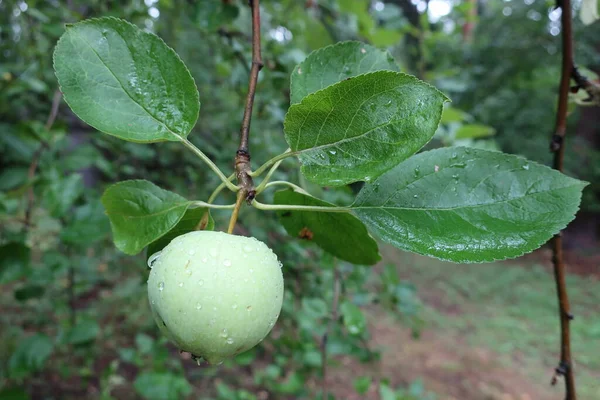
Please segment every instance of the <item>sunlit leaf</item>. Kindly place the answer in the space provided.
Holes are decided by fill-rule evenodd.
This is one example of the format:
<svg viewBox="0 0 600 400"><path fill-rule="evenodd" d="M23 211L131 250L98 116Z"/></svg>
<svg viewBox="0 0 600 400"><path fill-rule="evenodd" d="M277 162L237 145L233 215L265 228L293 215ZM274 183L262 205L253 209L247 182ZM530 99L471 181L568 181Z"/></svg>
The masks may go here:
<svg viewBox="0 0 600 400"><path fill-rule="evenodd" d="M379 71L347 79L308 96L301 103L291 106L286 116L284 124L285 137L292 151L299 156L302 163L302 172L309 180L322 185L338 186L361 180L370 181L416 152L431 139L439 123L443 103L448 99L435 88L409 75L390 71Z"/></svg>
<svg viewBox="0 0 600 400"><path fill-rule="evenodd" d="M360 335L365 331L366 327L366 320L360 308L352 303L346 301L342 303L340 308L343 318L344 324L349 333L353 335Z"/></svg>
<svg viewBox="0 0 600 400"><path fill-rule="evenodd" d="M200 105L194 80L178 55L156 35L146 32L123 20L108 17L97 19L91 19L69 25L57 45L54 54L54 66L61 90L66 101L77 116L98 130L125 140L137 142L152 142L170 140L179 140L187 136L197 120Z"/></svg>
<svg viewBox="0 0 600 400"><path fill-rule="evenodd" d="M362 189L354 205L357 216L383 240L402 249L455 262L484 262L515 257L538 248L572 220L579 207L582 191L586 183L569 177L549 168L513 155L468 148L443 148L419 154L402 163Z"/></svg>

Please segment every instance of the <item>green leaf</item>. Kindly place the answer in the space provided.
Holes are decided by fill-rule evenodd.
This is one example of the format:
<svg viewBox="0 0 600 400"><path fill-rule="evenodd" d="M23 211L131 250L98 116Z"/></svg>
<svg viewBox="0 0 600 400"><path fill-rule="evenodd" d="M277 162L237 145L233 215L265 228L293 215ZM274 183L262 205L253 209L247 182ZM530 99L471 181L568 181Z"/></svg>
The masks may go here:
<svg viewBox="0 0 600 400"><path fill-rule="evenodd" d="M390 52L359 42L347 41L322 48L311 53L303 62L296 66L291 75L290 94L292 104L299 103L302 99L310 94L318 91L345 79L366 73L382 70L400 71Z"/></svg>
<svg viewBox="0 0 600 400"><path fill-rule="evenodd" d="M22 243L15 242L11 242L0 246L0 284L5 284L19 279L26 276L29 270L30 253L30 249Z"/></svg>
<svg viewBox="0 0 600 400"><path fill-rule="evenodd" d="M183 217L191 202L177 194L160 188L149 181L141 180L131 180L117 183L107 188L101 199L110 220L114 241L117 248L127 254L133 255L139 253L143 248L169 232Z"/></svg>
<svg viewBox="0 0 600 400"><path fill-rule="evenodd" d="M101 131L128 141L139 142L176 141L187 136L197 120L200 105L194 80L178 55L158 37L122 20L108 17L88 20L75 24L69 24L57 45L54 54L54 68L65 99L75 114L89 125Z"/></svg>
<svg viewBox="0 0 600 400"><path fill-rule="evenodd" d="M45 291L45 287L41 285L35 284L31 284L15 290L14 295L15 299L22 302L32 299L42 297Z"/></svg>
<svg viewBox="0 0 600 400"><path fill-rule="evenodd" d="M365 331L366 327L366 320L360 308L352 303L346 301L341 304L340 308L343 318L344 324L349 333L353 335L360 335Z"/></svg>
<svg viewBox="0 0 600 400"><path fill-rule="evenodd" d="M19 387L13 387L11 388L5 388L0 391L0 400L28 400L31 398L25 388Z"/></svg>
<svg viewBox="0 0 600 400"><path fill-rule="evenodd" d="M95 320L91 319L81 319L68 333L66 337L66 342L72 344L77 345L81 345L86 344L92 342L96 339L100 332L99 324Z"/></svg>
<svg viewBox="0 0 600 400"><path fill-rule="evenodd" d="M454 136L455 139L474 139L483 138L491 136L495 134L495 129L489 126L480 124L465 124L458 128L455 133Z"/></svg>
<svg viewBox="0 0 600 400"><path fill-rule="evenodd" d="M321 185L338 186L361 180L370 181L393 167L417 151L431 139L439 123L443 103L448 99L435 88L409 75L388 71L378 71L347 79L308 96L301 103L291 106L286 116L284 124L285 137L292 151L299 156L302 163L302 172L310 180Z"/></svg>
<svg viewBox="0 0 600 400"><path fill-rule="evenodd" d="M453 122L460 122L470 118L469 114L459 109L455 108L451 106L445 106L443 112L440 123L447 124Z"/></svg>
<svg viewBox="0 0 600 400"><path fill-rule="evenodd" d="M317 245L340 259L356 264L371 265L376 263L381 259L376 241L371 237L362 222L354 216L348 213L334 213L301 211L293 210L278 212L280 219L288 234L294 237L299 237L313 241ZM278 204L332 207L336 205L290 190L275 192L274 202Z"/></svg>
<svg viewBox="0 0 600 400"><path fill-rule="evenodd" d="M204 208L195 208L193 209L188 209L176 225L166 234L150 244L148 247L146 254L147 258L166 247L174 238L184 234L198 229L199 224L205 212L207 212L207 224L202 230L214 230L214 221L208 209Z"/></svg>
<svg viewBox="0 0 600 400"><path fill-rule="evenodd" d="M52 216L58 218L66 215L77 199L83 192L83 187L82 176L79 174L72 174L63 178L59 177L49 185L44 193L44 200Z"/></svg>
<svg viewBox="0 0 600 400"><path fill-rule="evenodd" d="M110 230L109 222L104 212L102 205L99 200L95 200L76 208L74 212L72 221L63 228L60 237L65 243L77 245L91 245L107 237Z"/></svg>
<svg viewBox="0 0 600 400"><path fill-rule="evenodd" d="M353 386L355 390L358 394L364 395L368 390L372 383L372 378L368 376L357 377L353 382Z"/></svg>
<svg viewBox="0 0 600 400"><path fill-rule="evenodd" d="M144 399L153 400L174 400L183 398L192 392L192 388L185 378L172 373L144 372L137 376L134 383L134 388Z"/></svg>
<svg viewBox="0 0 600 400"><path fill-rule="evenodd" d="M566 176L552 169L513 155L461 147L439 149L422 153L409 159L362 189L353 206L358 217L382 239L402 249L455 262L483 262L516 257L538 248L569 223L577 212L586 183Z"/></svg>
<svg viewBox="0 0 600 400"><path fill-rule="evenodd" d="M11 356L8 365L9 376L14 379L21 379L42 368L53 351L54 346L50 338L43 334L38 333L28 337L19 342L17 347Z"/></svg>

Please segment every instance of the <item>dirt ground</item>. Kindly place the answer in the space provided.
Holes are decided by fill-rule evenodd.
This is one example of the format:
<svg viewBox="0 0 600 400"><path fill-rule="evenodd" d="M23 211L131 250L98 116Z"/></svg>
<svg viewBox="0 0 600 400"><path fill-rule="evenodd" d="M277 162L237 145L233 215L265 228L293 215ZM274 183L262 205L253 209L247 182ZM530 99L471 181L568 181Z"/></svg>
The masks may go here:
<svg viewBox="0 0 600 400"><path fill-rule="evenodd" d="M423 380L426 389L435 392L438 400L562 400L564 396L564 384L560 379L555 387L550 385L554 365L537 366L533 374L518 352L510 354L510 363L500 361L500 355L487 348L474 346L466 342L459 332L445 332L438 329L426 329L419 338L414 339L409 328L404 327L390 315L378 309L372 309L369 313L371 338L368 345L381 351L381 360L375 364L363 365L349 358L340 357L336 360L342 365L334 368L328 377L327 385L336 398L349 400L368 399L378 400L378 379L385 377L390 378L393 385L405 385L417 379ZM586 257L571 253L567 255L567 263L572 273L596 279L600 276L600 256ZM443 314L463 318L468 311L455 306L448 307L434 288L419 288L419 296L425 304L433 307ZM545 248L523 259L505 264L515 269L533 263L547 266L550 274L550 252ZM367 394L358 396L349 383L355 377L367 375L373 377L373 382Z"/></svg>

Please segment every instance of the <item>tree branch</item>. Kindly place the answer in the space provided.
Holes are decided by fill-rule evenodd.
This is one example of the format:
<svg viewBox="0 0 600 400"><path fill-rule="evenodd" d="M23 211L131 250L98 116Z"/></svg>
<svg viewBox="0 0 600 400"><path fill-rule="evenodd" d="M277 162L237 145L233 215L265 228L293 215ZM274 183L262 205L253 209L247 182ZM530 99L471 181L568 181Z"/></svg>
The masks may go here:
<svg viewBox="0 0 600 400"><path fill-rule="evenodd" d="M245 198L246 202L251 203L256 194L251 173L249 142L250 127L256 89L259 73L263 66L261 55L260 38L260 0L249 0L249 5L252 11L252 65L250 71L249 84L248 91L240 133L240 143L235 158L235 165L236 175L241 193L238 198ZM238 201L230 220L229 227L231 231L235 225L240 208L244 202Z"/></svg>
<svg viewBox="0 0 600 400"><path fill-rule="evenodd" d="M564 157L564 140L566 132L570 80L574 72L571 5L570 0L558 0L558 4L562 9L561 21L562 29L562 71L559 92L555 131L552 137L550 148L554 153L553 167L559 171L563 171ZM560 360L551 384L556 384L558 376L565 376L565 400L576 400L575 383L570 345L570 322L573 318L571 313L566 285L565 270L562 248L562 238L560 232L552 238L553 262L558 299L561 334L561 349Z"/></svg>
<svg viewBox="0 0 600 400"><path fill-rule="evenodd" d="M35 196L32 181L34 179L42 153L48 147L48 143L42 139L40 146L33 155L28 171L28 181L30 185L28 191L28 199L24 219L24 225L25 229L29 229L31 222L31 216L35 200ZM47 132L52 128L57 116L60 102L62 98L62 93L57 89L54 93L50 111L45 124L44 128Z"/></svg>
<svg viewBox="0 0 600 400"><path fill-rule="evenodd" d="M328 399L328 394L326 378L327 378L327 346L328 336L333 326L338 319L338 306L341 289L340 276L340 271L336 264L334 267L333 298L332 303L332 314L327 326L326 330L322 338L321 347L322 373L322 394L321 399L326 400Z"/></svg>

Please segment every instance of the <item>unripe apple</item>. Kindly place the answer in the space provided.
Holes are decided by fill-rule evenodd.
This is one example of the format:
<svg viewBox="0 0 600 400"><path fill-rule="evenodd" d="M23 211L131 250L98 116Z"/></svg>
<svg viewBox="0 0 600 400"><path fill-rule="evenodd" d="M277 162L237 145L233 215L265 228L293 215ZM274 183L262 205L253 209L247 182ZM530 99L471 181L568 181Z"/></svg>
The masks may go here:
<svg viewBox="0 0 600 400"><path fill-rule="evenodd" d="M148 294L153 316L161 331L182 350L203 358L212 364L219 364L225 359L254 347L271 331L280 313L283 299L283 280L281 266L275 254L263 243L254 238L232 235L221 232L205 231L194 231L175 238L160 252L148 259L151 270L148 282Z"/></svg>

